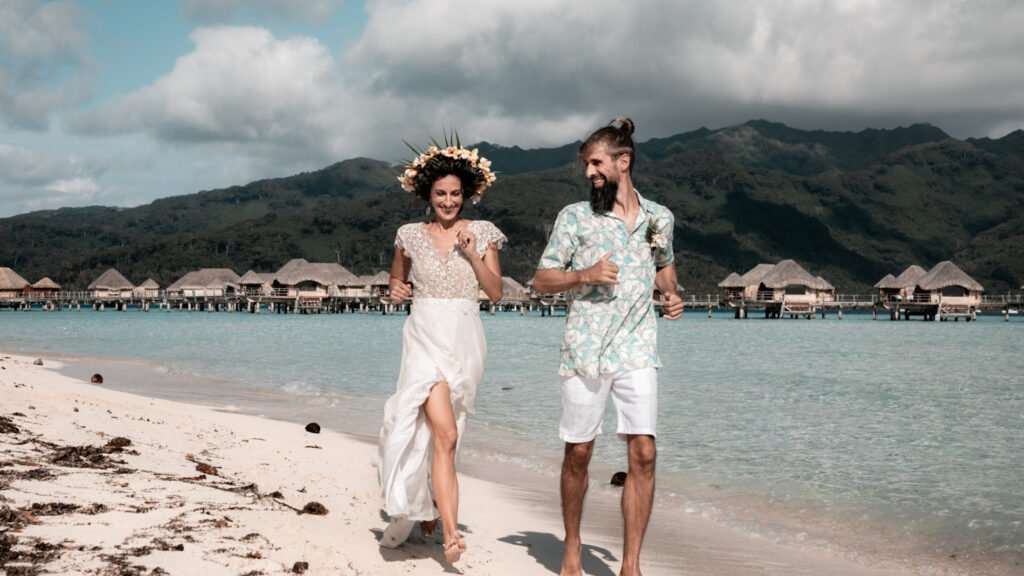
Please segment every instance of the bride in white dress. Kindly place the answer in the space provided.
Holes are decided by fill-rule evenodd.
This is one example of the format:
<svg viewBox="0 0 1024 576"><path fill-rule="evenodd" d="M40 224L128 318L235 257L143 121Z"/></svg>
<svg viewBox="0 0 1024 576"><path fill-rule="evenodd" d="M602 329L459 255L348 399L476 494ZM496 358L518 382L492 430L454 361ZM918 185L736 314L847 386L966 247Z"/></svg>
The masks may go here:
<svg viewBox="0 0 1024 576"><path fill-rule="evenodd" d="M416 523L440 518L444 535L444 555L449 562L457 562L467 545L458 530L458 488L455 460L468 416L472 414L476 391L482 376L487 344L479 316L479 291L483 291L492 303L501 299L502 285L498 251L507 239L490 221L468 221L460 217L467 196L476 202L495 179L487 160L458 145L444 148L432 147L411 163L401 179L403 187L429 202L433 220L407 224L398 229L389 287L392 302L398 303L412 297L410 313L403 330L403 352L396 393L386 402L376 461L385 509L391 520L379 544L392 548L405 542Z"/></svg>

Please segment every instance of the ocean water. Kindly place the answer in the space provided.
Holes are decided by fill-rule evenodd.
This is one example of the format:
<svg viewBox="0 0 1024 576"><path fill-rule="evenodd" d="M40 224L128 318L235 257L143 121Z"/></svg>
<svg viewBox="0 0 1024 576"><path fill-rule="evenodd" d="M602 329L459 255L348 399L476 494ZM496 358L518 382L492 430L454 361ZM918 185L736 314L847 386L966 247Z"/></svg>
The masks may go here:
<svg viewBox="0 0 1024 576"><path fill-rule="evenodd" d="M872 321L870 315L847 313L844 320L736 319L724 312L714 316L688 311L680 322L659 321L659 345L664 367L659 373L658 508L698 514L784 542L828 549L880 565L898 564L937 574L1024 574L1024 318L982 315L977 322ZM194 312L0 312L0 349L72 359L79 378L100 370L111 387L304 422L310 420L368 438L375 437L383 405L397 378L403 315L354 314L317 316ZM560 395L556 369L564 319L507 313L482 316L490 349L462 459L501 462L550 480L557 476L562 447L556 436ZM626 465L623 445L614 438L614 416L609 412L591 470L595 485Z"/></svg>

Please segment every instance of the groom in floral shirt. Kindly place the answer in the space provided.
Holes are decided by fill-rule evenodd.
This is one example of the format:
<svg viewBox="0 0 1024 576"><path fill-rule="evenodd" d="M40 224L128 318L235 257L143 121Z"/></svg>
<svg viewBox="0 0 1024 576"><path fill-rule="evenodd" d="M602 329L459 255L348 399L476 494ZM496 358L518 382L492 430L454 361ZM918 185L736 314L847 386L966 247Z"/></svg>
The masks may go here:
<svg viewBox="0 0 1024 576"><path fill-rule="evenodd" d="M655 481L658 359L653 295L655 287L662 293L662 312L670 321L680 317L684 306L676 291L677 281L672 244L674 217L668 209L641 196L633 187L631 173L635 158L632 120L622 117L593 133L579 148L579 158L592 185L591 200L566 206L559 214L533 280L534 288L541 293L568 292L570 301L564 340L561 348L562 408L559 437L566 443L561 475L561 492L565 536L561 575L574 576L582 574L580 524L588 480L588 469L596 436L600 433L607 397L611 395L617 411L617 435L627 442L629 468L622 495L624 526L623 576L640 575L639 556L653 501Z"/></svg>

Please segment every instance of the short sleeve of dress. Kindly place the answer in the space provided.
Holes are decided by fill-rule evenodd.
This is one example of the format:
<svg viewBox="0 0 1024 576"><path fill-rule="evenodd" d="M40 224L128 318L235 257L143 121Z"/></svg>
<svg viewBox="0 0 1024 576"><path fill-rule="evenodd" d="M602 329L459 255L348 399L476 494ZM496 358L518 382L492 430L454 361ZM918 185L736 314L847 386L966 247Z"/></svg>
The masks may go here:
<svg viewBox="0 0 1024 576"><path fill-rule="evenodd" d="M507 242L507 238L492 222L481 220L473 223L473 231L477 237L477 249L481 257L486 254L488 247L493 243L498 250L502 250Z"/></svg>
<svg viewBox="0 0 1024 576"><path fill-rule="evenodd" d="M407 237L409 230L408 225L403 225L397 230L395 241L395 247L403 252L407 256L409 256L408 241Z"/></svg>
<svg viewBox="0 0 1024 576"><path fill-rule="evenodd" d="M569 266L577 247L577 242L575 234L577 217L571 210L572 206L565 208L559 213L549 238L547 246L541 256L537 269L555 269L564 270Z"/></svg>

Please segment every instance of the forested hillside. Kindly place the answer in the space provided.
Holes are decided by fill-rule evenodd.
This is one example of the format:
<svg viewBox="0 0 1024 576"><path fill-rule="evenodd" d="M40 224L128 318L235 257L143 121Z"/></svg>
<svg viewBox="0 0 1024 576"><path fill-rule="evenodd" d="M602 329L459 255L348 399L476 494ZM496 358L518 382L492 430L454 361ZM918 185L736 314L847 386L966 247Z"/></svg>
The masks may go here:
<svg viewBox="0 0 1024 576"><path fill-rule="evenodd" d="M990 293L1005 292L1024 284L1024 221L1019 211L1024 199L1024 133L1018 131L998 140L956 140L931 125L856 132L802 131L762 120L719 130L701 130L640 143L634 182L643 195L669 206L676 215L675 243L682 282L691 295L716 291L715 284L731 271L743 272L756 264L790 258L836 285L839 292L864 292L887 272L897 274L912 262L927 267L949 258L982 283ZM202 267L230 267L238 272L275 270L291 258L338 262L360 275L389 267L395 230L404 222L423 217L423 206L397 186L398 167L370 159L353 159L313 172L169 198L134 208L89 207L29 213L0 220L0 266L12 267L31 282L49 276L68 287L83 287L109 266L116 267L136 284L151 276L165 286L187 271ZM467 208L466 217L492 219L511 239L502 261L504 272L523 282L529 279L557 211L567 203L588 198L587 184L575 171L575 143L552 149L523 150L481 142L480 152L492 160L500 178L480 205Z"/></svg>

